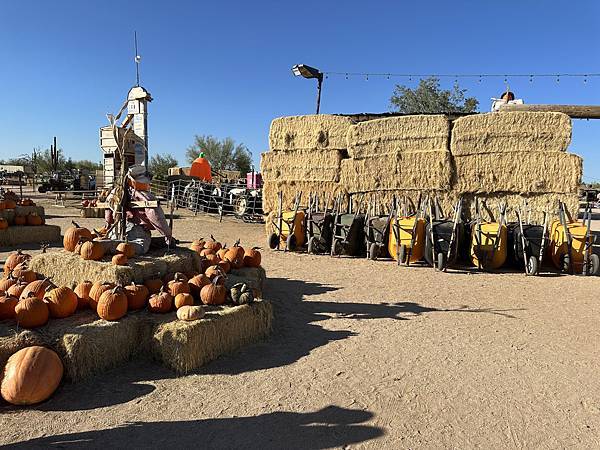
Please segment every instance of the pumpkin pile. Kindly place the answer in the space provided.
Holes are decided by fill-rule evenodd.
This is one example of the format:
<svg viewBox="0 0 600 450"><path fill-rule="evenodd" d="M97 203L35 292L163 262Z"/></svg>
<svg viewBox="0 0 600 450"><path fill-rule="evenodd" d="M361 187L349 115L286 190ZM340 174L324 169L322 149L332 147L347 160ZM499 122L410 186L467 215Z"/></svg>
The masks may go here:
<svg viewBox="0 0 600 450"><path fill-rule="evenodd" d="M35 212L32 212L28 214L16 213L11 225L6 218L0 218L0 230L6 230L10 225L19 226L27 225L34 226L42 225L45 223L44 219ZM18 196L13 191L6 191L0 201L0 210L10 209L14 209L18 206L35 206L35 203L29 198L24 198L19 200Z"/></svg>
<svg viewBox="0 0 600 450"><path fill-rule="evenodd" d="M71 225L66 231L63 240L63 246L65 250L78 254L83 259L97 261L102 260L105 256L105 249L101 241L106 234L106 229L92 230L81 226L73 220ZM116 252L111 258L112 265L127 265L130 259L134 258L136 253L134 245L126 241L118 244L116 248Z"/></svg>
<svg viewBox="0 0 600 450"><path fill-rule="evenodd" d="M210 240L196 239L191 243L189 248L197 253L201 256L203 263L203 270L208 267L217 265L221 267L226 274L232 269L239 269L243 267L259 267L261 263L261 255L259 247L244 249L240 244L239 238L229 249L226 244L222 244L215 239L211 234Z"/></svg>

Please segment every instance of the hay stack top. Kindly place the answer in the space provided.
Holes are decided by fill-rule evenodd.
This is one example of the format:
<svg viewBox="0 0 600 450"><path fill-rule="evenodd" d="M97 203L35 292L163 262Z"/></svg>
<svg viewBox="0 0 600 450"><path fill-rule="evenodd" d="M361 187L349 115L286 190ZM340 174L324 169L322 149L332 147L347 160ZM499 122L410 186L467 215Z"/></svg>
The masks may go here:
<svg viewBox="0 0 600 450"><path fill-rule="evenodd" d="M330 115L307 115L303 116L293 116L276 118L271 123L269 139L269 145L271 150L280 151L304 149L328 149L337 150L346 148L346 136L349 126L355 123L354 119L348 116Z"/></svg>
<svg viewBox="0 0 600 450"><path fill-rule="evenodd" d="M494 153L508 151L565 152L570 143L572 130L571 119L566 114L550 112L495 112L491 113L473 115L460 118L455 121L452 130L451 149L452 155L466 155L484 153Z"/></svg>

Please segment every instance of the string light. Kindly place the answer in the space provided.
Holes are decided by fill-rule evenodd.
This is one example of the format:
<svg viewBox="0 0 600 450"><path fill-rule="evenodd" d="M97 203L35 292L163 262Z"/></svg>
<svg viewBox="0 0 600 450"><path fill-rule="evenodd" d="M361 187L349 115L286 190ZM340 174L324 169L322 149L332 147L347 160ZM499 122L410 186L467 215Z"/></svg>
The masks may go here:
<svg viewBox="0 0 600 450"><path fill-rule="evenodd" d="M382 73L352 72L345 72L325 71L324 74L328 77L341 75L348 79L351 77L358 77L366 79L381 77L389 80L393 78L406 78L410 82L415 78L426 78L430 77L443 78L451 78L456 82L460 79L473 78L482 83L484 78L503 78L505 83L509 83L509 79L520 78L527 78L531 83L536 78L554 78L559 83L561 77L565 78L581 78L586 84L588 79L600 77L600 73L583 74L579 73L553 73L526 74L521 73L511 74L499 74L495 73L483 74L437 74L433 73L425 74L414 74L394 73L386 72Z"/></svg>

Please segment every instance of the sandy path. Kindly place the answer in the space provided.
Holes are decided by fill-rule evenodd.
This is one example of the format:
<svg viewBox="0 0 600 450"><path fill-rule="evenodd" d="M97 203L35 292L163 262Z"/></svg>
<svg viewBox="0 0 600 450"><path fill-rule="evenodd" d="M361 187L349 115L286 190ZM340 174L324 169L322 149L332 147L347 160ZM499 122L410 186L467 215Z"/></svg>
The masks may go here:
<svg viewBox="0 0 600 450"><path fill-rule="evenodd" d="M598 297L599 278L552 276L528 278L521 274L437 273L425 268L398 268L393 263L264 252L264 265L270 278L265 295L276 303L275 330L268 340L213 362L197 374L179 378L151 361L138 360L80 384L64 384L50 401L31 409L0 406L0 444L17 443L21 447L61 443L66 447L90 446L181 447L321 448L362 446L376 448L554 447L600 447L600 380L596 373L600 356L600 303ZM213 217L184 217L176 223L176 232L183 240L211 233L229 243L241 236L243 244L263 245L263 226L227 221L220 225ZM62 216L74 210L48 209L49 214ZM56 216L48 221L66 226L69 219ZM97 225L97 218L80 221Z"/></svg>

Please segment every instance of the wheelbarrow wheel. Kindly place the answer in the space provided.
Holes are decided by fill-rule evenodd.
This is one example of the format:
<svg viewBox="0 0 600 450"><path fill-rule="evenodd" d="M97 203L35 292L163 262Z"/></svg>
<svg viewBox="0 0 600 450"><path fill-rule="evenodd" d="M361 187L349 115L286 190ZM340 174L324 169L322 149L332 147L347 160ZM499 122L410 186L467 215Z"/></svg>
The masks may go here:
<svg viewBox="0 0 600 450"><path fill-rule="evenodd" d="M343 247L341 241L338 239L334 239L332 246L331 252L331 256L340 256L343 250Z"/></svg>
<svg viewBox="0 0 600 450"><path fill-rule="evenodd" d="M297 240L295 234L290 234L287 239L286 241L287 245L287 249L290 251L295 251L297 248Z"/></svg>
<svg viewBox="0 0 600 450"><path fill-rule="evenodd" d="M593 254L589 256L589 260L587 264L584 261L583 270L583 274L586 275L598 275L598 274L600 270L600 258L597 254Z"/></svg>
<svg viewBox="0 0 600 450"><path fill-rule="evenodd" d="M560 258L560 268L562 272L569 273L570 269L570 258L568 254L562 254Z"/></svg>
<svg viewBox="0 0 600 450"><path fill-rule="evenodd" d="M407 250L405 245L400 245L398 253L398 259L399 263L405 263L406 256L407 254Z"/></svg>
<svg viewBox="0 0 600 450"><path fill-rule="evenodd" d="M374 260L376 260L378 256L378 245L375 243L371 243L369 247L369 259Z"/></svg>
<svg viewBox="0 0 600 450"><path fill-rule="evenodd" d="M269 237L267 241L268 246L270 249L274 249L278 248L279 240L280 240L278 235L276 233L272 233Z"/></svg>
<svg viewBox="0 0 600 450"><path fill-rule="evenodd" d="M536 256L530 255L527 260L527 264L525 269L527 275L537 275L539 271L539 263L538 258L534 257Z"/></svg>
<svg viewBox="0 0 600 450"><path fill-rule="evenodd" d="M312 236L308 241L308 243L307 250L309 254L318 254L320 246L318 244L318 239L316 236Z"/></svg>
<svg viewBox="0 0 600 450"><path fill-rule="evenodd" d="M446 256L443 252L439 252L437 255L437 262L436 260L437 266L437 270L440 271L444 271L446 267Z"/></svg>

